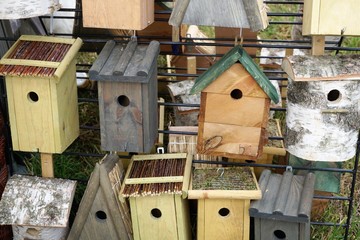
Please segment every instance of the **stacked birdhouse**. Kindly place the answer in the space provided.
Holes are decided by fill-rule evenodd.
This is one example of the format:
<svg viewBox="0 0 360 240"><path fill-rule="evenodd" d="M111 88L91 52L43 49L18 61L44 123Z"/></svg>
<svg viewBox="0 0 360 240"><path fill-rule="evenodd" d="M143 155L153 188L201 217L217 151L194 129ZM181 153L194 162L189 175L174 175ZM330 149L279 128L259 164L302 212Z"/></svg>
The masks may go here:
<svg viewBox="0 0 360 240"><path fill-rule="evenodd" d="M153 41L148 45L140 45L133 39L126 45L115 43L115 41L108 41L101 52L98 58L90 69L89 74L90 79L98 81L99 110L100 114L101 146L103 150L110 151L141 152L149 153L153 146L157 137L158 118L157 109L157 58L159 51L159 42Z"/></svg>
<svg viewBox="0 0 360 240"><path fill-rule="evenodd" d="M192 159L190 154L182 153L177 153L173 154L134 155L128 168L120 193L120 198L129 198L134 239L176 239L191 240L191 233L188 203L186 199L187 195L190 177Z"/></svg>

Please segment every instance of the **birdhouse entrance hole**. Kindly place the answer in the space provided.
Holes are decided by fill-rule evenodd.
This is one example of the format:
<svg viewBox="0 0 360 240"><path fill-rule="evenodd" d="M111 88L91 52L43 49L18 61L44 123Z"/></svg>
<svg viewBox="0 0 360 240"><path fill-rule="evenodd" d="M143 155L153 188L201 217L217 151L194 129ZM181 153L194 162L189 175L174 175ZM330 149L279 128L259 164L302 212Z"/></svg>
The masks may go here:
<svg viewBox="0 0 360 240"><path fill-rule="evenodd" d="M242 98L242 94L243 95L241 90L239 89L236 89L232 90L230 94L232 98L237 100Z"/></svg>
<svg viewBox="0 0 360 240"><path fill-rule="evenodd" d="M274 236L278 239L286 239L286 235L285 232L284 232L281 230L275 230L274 232Z"/></svg>
<svg viewBox="0 0 360 240"><path fill-rule="evenodd" d="M122 106L125 107L129 105L130 103L130 101L128 97L124 95L120 95L117 99L118 103Z"/></svg>
<svg viewBox="0 0 360 240"><path fill-rule="evenodd" d="M218 212L220 216L225 217L229 215L230 214L230 210L227 208L221 208Z"/></svg>
<svg viewBox="0 0 360 240"><path fill-rule="evenodd" d="M30 92L29 92L27 96L30 102L36 102L40 99L39 98L38 94L32 91Z"/></svg>
<svg viewBox="0 0 360 240"><path fill-rule="evenodd" d="M329 101L333 102L339 100L340 100L341 96L341 94L339 90L335 89L331 90L327 95L328 102Z"/></svg>
<svg viewBox="0 0 360 240"><path fill-rule="evenodd" d="M151 210L151 215L155 218L160 218L162 215L162 213L160 209L156 208L155 208Z"/></svg>
<svg viewBox="0 0 360 240"><path fill-rule="evenodd" d="M103 211L99 210L101 211L98 211L95 213L96 217L97 220L101 221L105 221L107 218L107 214Z"/></svg>

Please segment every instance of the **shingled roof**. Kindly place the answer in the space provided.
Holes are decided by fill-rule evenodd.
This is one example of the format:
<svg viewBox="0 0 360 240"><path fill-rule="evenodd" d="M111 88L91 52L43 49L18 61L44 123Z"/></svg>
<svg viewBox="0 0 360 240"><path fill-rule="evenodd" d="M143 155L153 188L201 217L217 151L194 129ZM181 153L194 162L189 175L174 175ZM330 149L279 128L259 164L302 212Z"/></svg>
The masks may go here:
<svg viewBox="0 0 360 240"><path fill-rule="evenodd" d="M240 62L242 65L255 80L262 89L269 97L274 103L279 103L279 96L275 88L272 84L268 78L262 71L259 67L246 52L240 45L236 46L227 53L218 61L205 72L197 78L195 83L193 87L190 92L192 94L199 92L209 85L234 64Z"/></svg>

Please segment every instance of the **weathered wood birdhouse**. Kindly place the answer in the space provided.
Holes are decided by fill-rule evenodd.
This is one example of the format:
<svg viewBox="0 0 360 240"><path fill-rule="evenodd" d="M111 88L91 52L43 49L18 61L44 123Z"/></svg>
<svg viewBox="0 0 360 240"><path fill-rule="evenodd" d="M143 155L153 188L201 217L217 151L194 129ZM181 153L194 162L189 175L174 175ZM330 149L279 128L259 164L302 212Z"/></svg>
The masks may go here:
<svg viewBox="0 0 360 240"><path fill-rule="evenodd" d="M255 235L255 240L281 239L296 240L306 240L310 239L310 216L314 191L315 177L314 173L309 173L305 176L295 175L290 171L286 171L283 175L277 174L271 174L271 170L264 170L260 178L259 183L263 195L261 200L252 202L249 211L251 217L254 217L255 223L254 227Z"/></svg>
<svg viewBox="0 0 360 240"><path fill-rule="evenodd" d="M86 190L83 196L73 224L68 237L67 240L81 240L104 239L119 239L128 240L132 239L130 212L128 205L126 202L121 203L118 198L119 191L125 174L123 168L121 161L117 155L107 155L98 163L97 163L93 172L90 177Z"/></svg>
<svg viewBox="0 0 360 240"><path fill-rule="evenodd" d="M89 74L90 79L98 81L98 88L100 119L101 139L101 146L103 150L112 151L141 152L150 152L157 138L158 121L157 106L157 58L159 51L159 42L153 41L148 45L138 45L136 40L131 40L128 45L118 44L111 40L106 43L98 58L90 69Z"/></svg>
<svg viewBox="0 0 360 240"><path fill-rule="evenodd" d="M333 0L304 0L303 16L303 20L302 31L303 35L335 35L356 36L360 36L360 29L358 23L360 20L360 3L356 0L341 1Z"/></svg>
<svg viewBox="0 0 360 240"><path fill-rule="evenodd" d="M68 39L51 37L35 36L25 36L20 37L3 57L0 61L0 75L5 76L13 150L34 152L53 153L61 153L76 139L79 134L79 125L76 80L76 55L82 44L82 39Z"/></svg>
<svg viewBox="0 0 360 240"><path fill-rule="evenodd" d="M247 53L240 46L236 46L204 73L198 77L190 93L195 93L201 91L201 99L199 119L198 144L197 143L198 152L204 154L222 156L232 158L252 159L254 160L260 156L262 152L263 146L266 140L265 131L268 121L268 117L270 106L270 99L277 103L279 99L278 93L269 80Z"/></svg>
<svg viewBox="0 0 360 240"><path fill-rule="evenodd" d="M191 240L191 233L188 203L186 199L189 184L192 158L190 154L180 153L175 154L139 155L133 155L127 171L124 182L122 185L120 197L129 197L134 238L136 240L168 239Z"/></svg>
<svg viewBox="0 0 360 240"><path fill-rule="evenodd" d="M287 95L287 113L286 118L287 132L285 138L285 148L292 154L303 159L315 161L328 161L332 162L348 160L354 156L356 152L356 145L358 137L358 131L360 128L359 113L360 91L360 56L338 55L336 56L293 56L285 59L282 66L285 72L289 75Z"/></svg>
<svg viewBox="0 0 360 240"><path fill-rule="evenodd" d="M18 240L35 240L42 239L65 240L68 232L68 222L76 185L75 181L61 179L47 178L43 178L28 176L14 175L8 181L3 194L0 204L0 224L12 225L14 238Z"/></svg>
<svg viewBox="0 0 360 240"><path fill-rule="evenodd" d="M154 22L154 1L150 0L134 0L130 1L126 0L82 0L83 26L86 27L98 28L117 29L122 29L141 30L145 28L149 25Z"/></svg>
<svg viewBox="0 0 360 240"><path fill-rule="evenodd" d="M197 240L215 240L219 239L248 240L250 235L250 218L249 214L250 200L261 199L261 191L259 187L254 174L251 168L227 167L229 168L195 168L192 176L191 185L188 194L188 199L197 199L198 203L197 216Z"/></svg>
<svg viewBox="0 0 360 240"><path fill-rule="evenodd" d="M230 0L226 1L208 0L177 0L169 20L169 25L178 26L181 24L213 26L239 28L249 28L253 31L263 30L267 27L268 23L266 7L262 0Z"/></svg>

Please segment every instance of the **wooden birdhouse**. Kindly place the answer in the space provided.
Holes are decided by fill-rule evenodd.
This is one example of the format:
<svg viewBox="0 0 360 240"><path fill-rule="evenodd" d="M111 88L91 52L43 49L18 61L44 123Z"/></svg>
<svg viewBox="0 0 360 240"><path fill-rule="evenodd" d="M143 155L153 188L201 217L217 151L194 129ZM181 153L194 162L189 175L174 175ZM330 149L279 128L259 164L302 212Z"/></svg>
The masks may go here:
<svg viewBox="0 0 360 240"><path fill-rule="evenodd" d="M122 29L141 30L145 28L149 25L154 22L154 0L134 0L130 1L126 0L82 0L83 26L86 27L97 28L118 29Z"/></svg>
<svg viewBox="0 0 360 240"><path fill-rule="evenodd" d="M360 111L359 107L360 95L360 57L355 55L337 55L335 56L294 56L284 59L282 66L284 70L289 76L287 94L287 113L286 117L287 133L285 137L285 148L292 154L300 158L313 161L328 161L332 162L343 161L350 159L355 155L358 136L358 132L360 128L359 115Z"/></svg>
<svg viewBox="0 0 360 240"><path fill-rule="evenodd" d="M150 152L157 138L158 121L157 106L157 58L159 51L159 42L153 41L148 45L138 45L136 40L131 40L128 45L118 44L111 40L106 43L98 58L90 69L89 74L90 79L98 81L99 110L100 114L101 146L103 150L112 151L141 152Z"/></svg>
<svg viewBox="0 0 360 240"><path fill-rule="evenodd" d="M0 224L12 225L14 237L14 239L25 240L51 239L54 240L65 240L68 233L68 221L77 182L69 180L28 176L14 175L8 181L3 194L0 204Z"/></svg>
<svg viewBox="0 0 360 240"><path fill-rule="evenodd" d="M314 192L315 176L313 173L309 173L305 176L295 175L290 171L286 171L283 175L277 174L271 174L271 170L264 170L260 178L259 183L263 196L261 200L252 202L249 211L251 217L254 217L255 222L254 226L255 236L256 240L278 239L299 240L310 240L310 218L312 202Z"/></svg>
<svg viewBox="0 0 360 240"><path fill-rule="evenodd" d="M250 236L250 218L249 214L250 200L252 199L256 200L261 198L261 192L252 169L247 167L229 167L225 168L195 168L192 176L191 185L188 194L188 199L197 199L198 203L197 216L197 239L200 240L234 239L239 240L248 240Z"/></svg>
<svg viewBox="0 0 360 240"><path fill-rule="evenodd" d="M341 1L333 0L304 0L303 17L303 22L302 31L303 35L332 35L343 36L360 36L360 28L358 24L360 20L360 3L356 0Z"/></svg>
<svg viewBox="0 0 360 240"><path fill-rule="evenodd" d="M133 155L125 177L120 196L128 198L129 197L134 238L135 240L158 239L177 239L182 240L191 239L191 233L188 203L186 199L189 184L192 160L190 154L179 153L177 154Z"/></svg>
<svg viewBox="0 0 360 240"><path fill-rule="evenodd" d="M199 119L198 146L197 144L198 152L203 154L223 156L225 157L243 159L256 159L261 155L264 144L266 140L265 131L268 121L268 117L270 106L270 99L277 103L279 99L277 91L265 75L253 61L250 57L240 46L236 46L225 55L209 69L197 78L195 83L190 93L195 93L201 91L201 99Z"/></svg>
<svg viewBox="0 0 360 240"><path fill-rule="evenodd" d="M68 237L67 240L81 240L104 239L132 239L132 234L130 214L128 203L119 201L118 196L123 179L125 175L121 161L117 155L107 155L98 163L97 163L93 172L90 177L86 190L83 196L73 224Z"/></svg>
<svg viewBox="0 0 360 240"><path fill-rule="evenodd" d="M239 28L249 28L253 31L263 30L267 27L268 23L266 7L262 0L229 0L224 2L215 0L177 0L169 20L169 25L178 26L182 24L226 27Z"/></svg>
<svg viewBox="0 0 360 240"><path fill-rule="evenodd" d="M82 39L69 39L39 36L25 36L20 37L3 57L0 61L0 75L5 76L12 141L13 150L21 151L51 153L61 153L79 136L79 125L76 80L76 55L82 44Z"/></svg>

